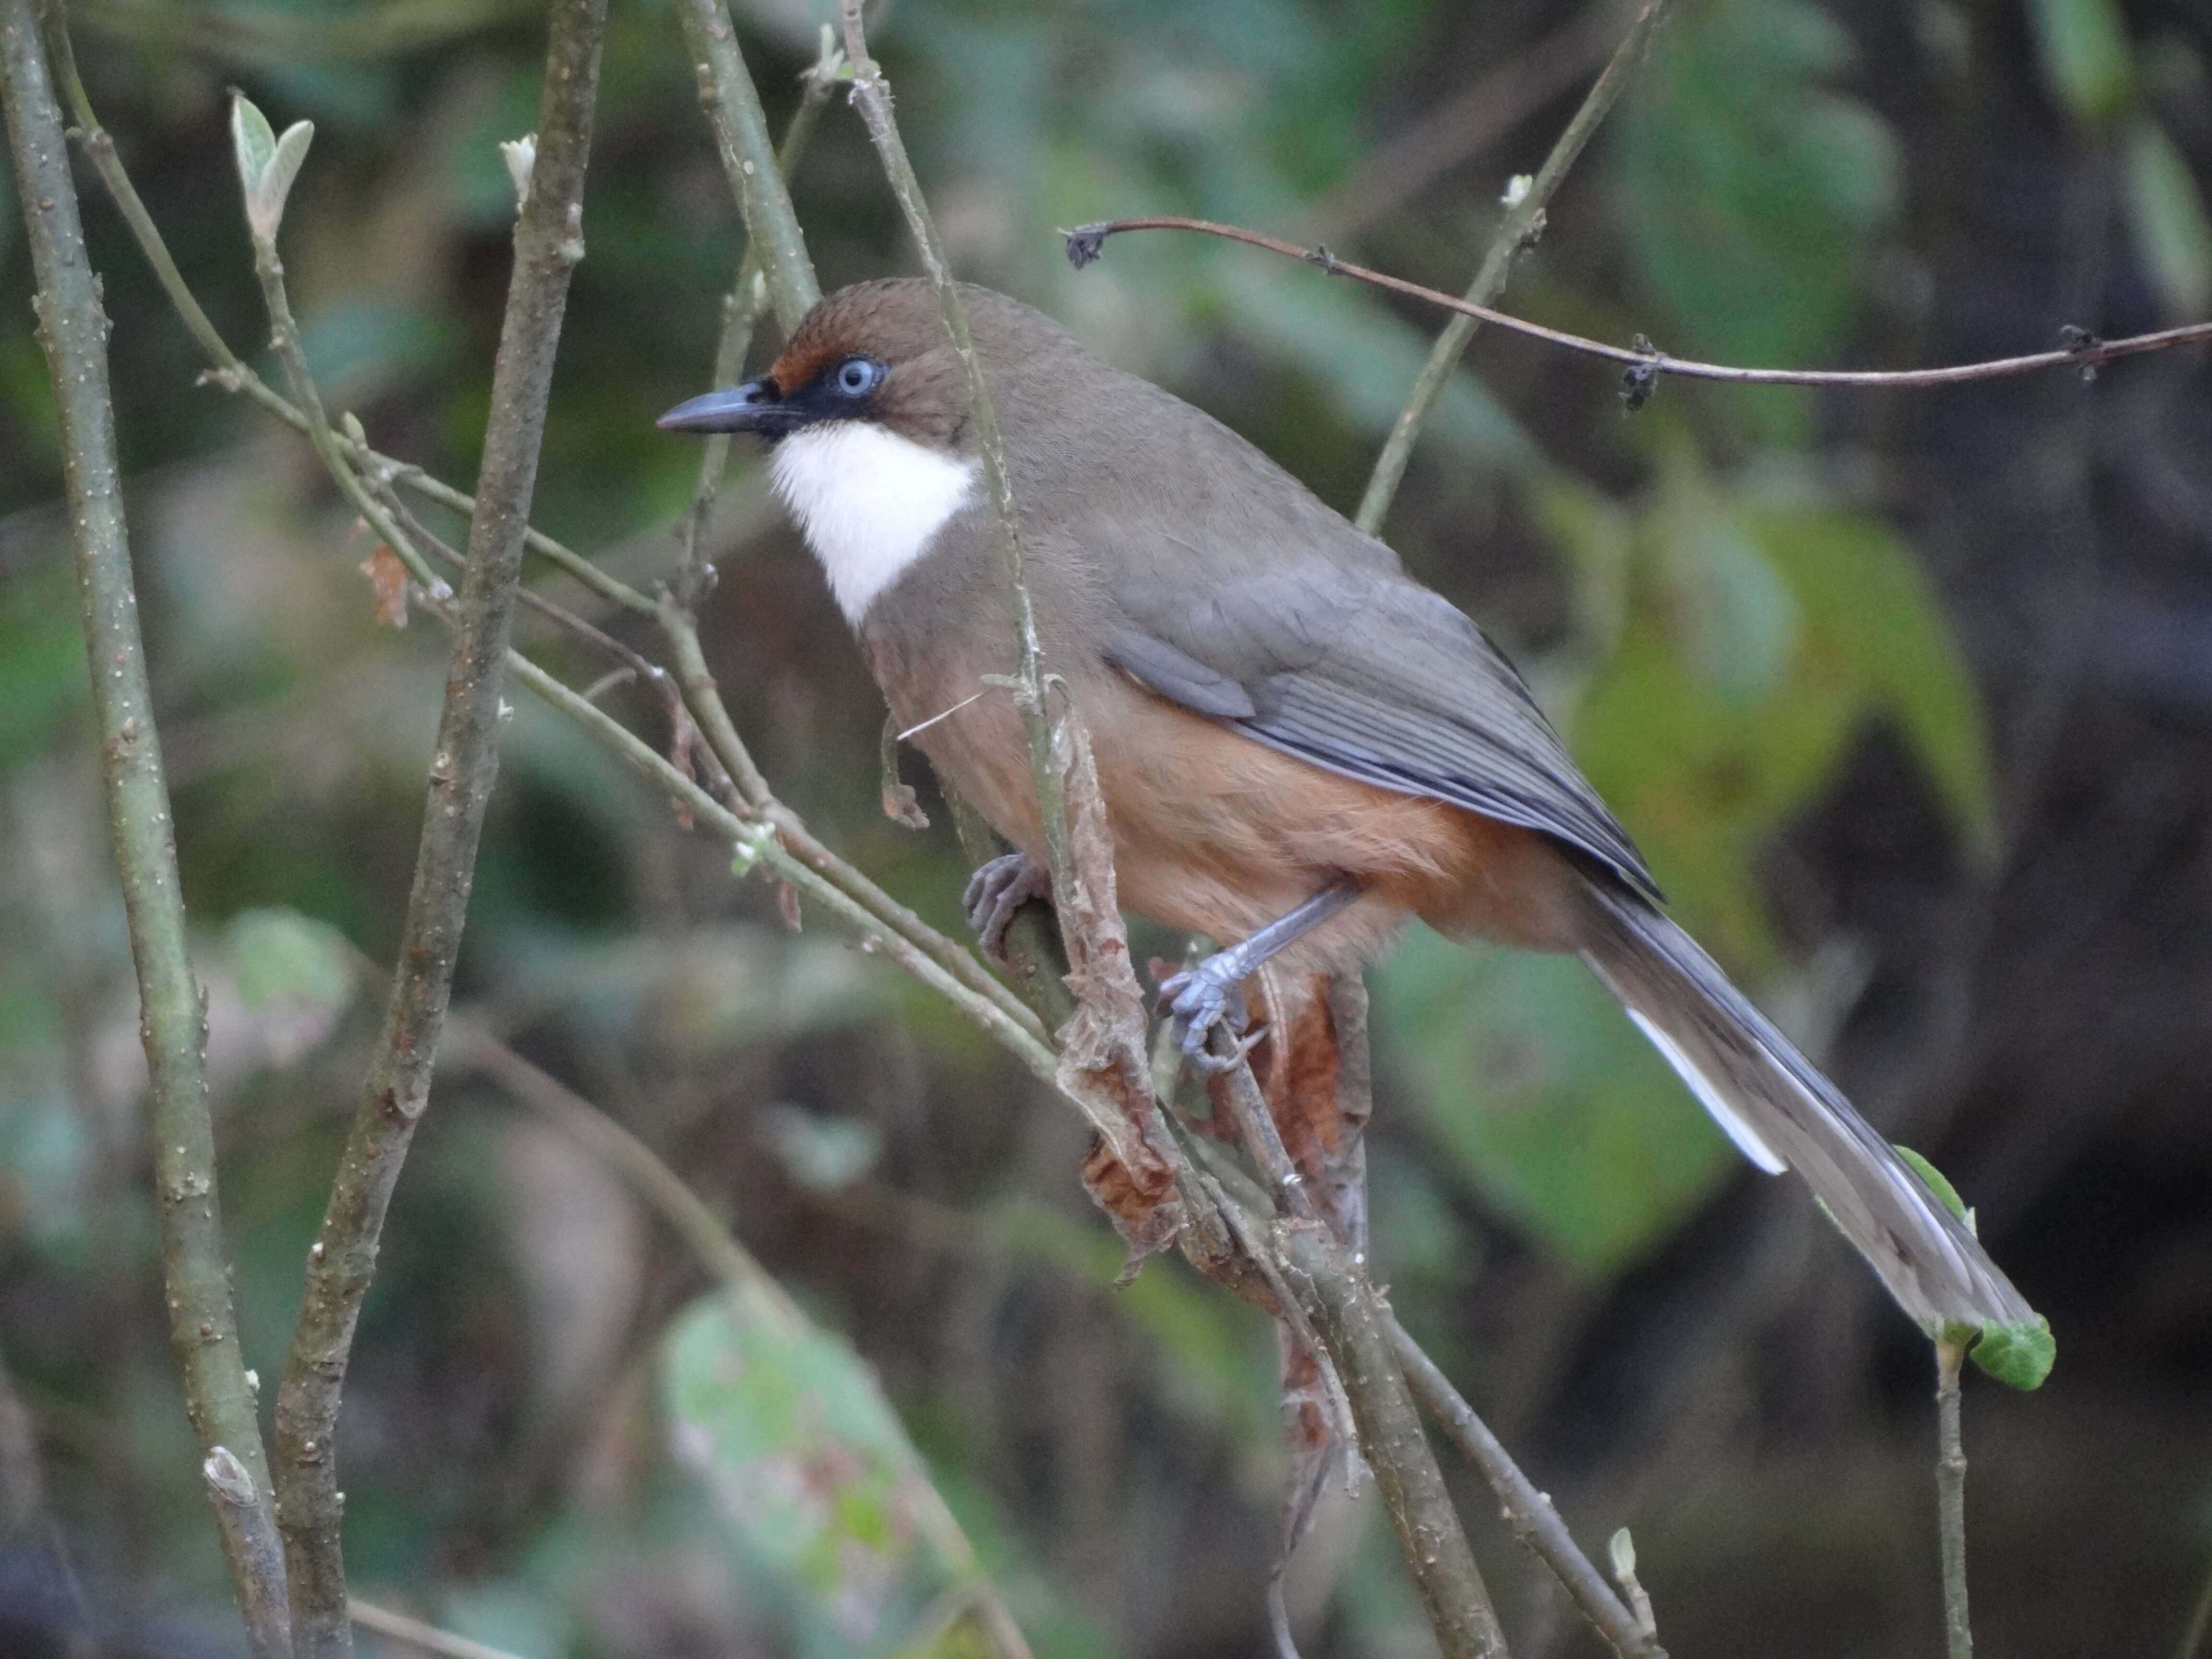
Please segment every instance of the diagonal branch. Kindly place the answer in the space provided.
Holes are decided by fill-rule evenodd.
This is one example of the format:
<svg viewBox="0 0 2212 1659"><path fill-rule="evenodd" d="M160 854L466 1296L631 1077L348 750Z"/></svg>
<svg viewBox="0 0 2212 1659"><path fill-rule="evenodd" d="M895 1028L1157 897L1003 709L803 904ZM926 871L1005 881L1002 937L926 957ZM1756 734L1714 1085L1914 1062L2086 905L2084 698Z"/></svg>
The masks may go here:
<svg viewBox="0 0 2212 1659"><path fill-rule="evenodd" d="M0 92L36 280L33 307L56 398L112 840L132 945L149 1079L157 1209L172 1341L188 1415L204 1458L229 1478L216 1503L229 1568L257 1659L289 1653L280 1565L253 1546L270 1528L268 1471L252 1387L240 1354L224 1245L205 1073L204 1003L191 965L168 798L139 622L123 508L99 283L87 257L62 120L31 0L0 0Z"/></svg>
<svg viewBox="0 0 2212 1659"><path fill-rule="evenodd" d="M382 1038L367 1078L324 1220L309 1258L307 1288L277 1401L277 1480L297 1641L309 1659L351 1652L333 1437L355 1326L371 1280L381 1226L412 1133L426 1105L506 715L502 683L548 393L571 272L582 256L582 196L605 20L605 0L559 0L554 4L533 171L517 222L514 268L497 360L467 562L458 599L459 634L448 675L412 892Z"/></svg>
<svg viewBox="0 0 2212 1659"><path fill-rule="evenodd" d="M1643 57L1671 0L1647 0L1627 33L1539 171L1516 199L1512 197L1465 299L1473 305L1488 307L1504 293L1516 255L1534 246L1542 233L1549 201L1620 96ZM1364 532L1377 534L1421 430L1479 324L1475 317L1462 313L1442 331L1378 458L1354 521Z"/></svg>
<svg viewBox="0 0 2212 1659"><path fill-rule="evenodd" d="M1595 1630L1622 1659L1664 1659L1664 1652L1577 1547L1553 1505L1514 1462L1509 1453L1433 1362L1393 1317L1387 1335L1413 1395L1490 1485L1513 1532L1553 1573Z"/></svg>

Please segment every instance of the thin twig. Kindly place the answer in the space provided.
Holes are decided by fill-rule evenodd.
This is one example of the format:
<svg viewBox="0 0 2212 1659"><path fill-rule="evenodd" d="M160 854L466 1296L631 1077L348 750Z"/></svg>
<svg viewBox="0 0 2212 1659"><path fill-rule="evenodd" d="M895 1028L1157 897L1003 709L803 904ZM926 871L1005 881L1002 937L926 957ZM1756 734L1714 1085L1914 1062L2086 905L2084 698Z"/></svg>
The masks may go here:
<svg viewBox="0 0 2212 1659"><path fill-rule="evenodd" d="M701 104L714 134L718 154L737 199L751 249L757 250L776 319L787 335L821 295L768 130L755 85L740 53L726 0L678 0L677 11L698 82Z"/></svg>
<svg viewBox="0 0 2212 1659"><path fill-rule="evenodd" d="M1360 1449L1373 1473L1404 1558L1444 1659L1503 1659L1508 1650L1487 1590L1474 1561L1393 1348L1390 1320L1379 1296L1317 1222L1286 1222L1274 1228L1276 1249L1341 1381L1357 1425Z"/></svg>
<svg viewBox="0 0 2212 1659"><path fill-rule="evenodd" d="M1505 212L1465 297L1468 304L1486 307L1494 304L1507 285L1514 259L1540 239L1551 198L1617 100L1643 58L1670 0L1646 0L1629 31L1538 172L1517 198L1509 198ZM1354 522L1370 535L1378 533L1422 428L1443 391L1478 324L1474 316L1455 315L1442 331L1378 457Z"/></svg>
<svg viewBox="0 0 2212 1659"><path fill-rule="evenodd" d="M479 1071L574 1140L621 1178L672 1227L707 1270L726 1286L744 1288L792 1330L811 1329L812 1322L723 1223L653 1149L624 1126L474 1023L457 1017L449 1026L449 1048L454 1060ZM921 1502L920 1525L958 1580L956 1589L993 1635L1001 1659L1029 1659L1029 1649L964 1533L943 1502L917 1452L902 1436L901 1452Z"/></svg>
<svg viewBox="0 0 2212 1659"><path fill-rule="evenodd" d="M1006 1047L1048 1085L1056 1082L1056 1055L1037 1032L1033 1017L1023 1018L969 988L909 938L782 846L769 825L741 817L619 722L528 659L514 653L507 665L516 682L568 716L736 849L741 872L757 862L813 900L861 938L864 948L878 952L950 1000L957 1009Z"/></svg>
<svg viewBox="0 0 2212 1659"><path fill-rule="evenodd" d="M68 98L76 136L150 265L167 299L214 367L204 378L222 389L246 397L305 436L311 432L308 415L263 380L228 347L185 283L149 213L120 162L113 141L93 111L68 51L66 33L50 20L48 45L60 83ZM341 430L332 439L347 459L372 476L392 483L465 516L474 514L475 499L412 465L378 453ZM527 545L605 599L641 614L653 614L654 601L561 543L533 528L526 532Z"/></svg>
<svg viewBox="0 0 2212 1659"><path fill-rule="evenodd" d="M2087 369L2117 359L2212 340L2212 321L2112 340L2084 334L2060 349L1962 365L1900 371L1826 371L1733 367L1670 356L1660 351L1615 346L1533 323L1430 288L1338 258L1324 248L1309 249L1258 232L1194 218L1164 216L1101 222L1066 233L1071 260L1080 265L1096 258L1105 238L1126 232L1158 229L1194 232L1234 240L1314 264L1331 276L1342 276L1417 299L1567 349L1626 365L1637 376L1666 375L1735 383L1907 388L1964 384L2059 367Z"/></svg>
<svg viewBox="0 0 2212 1659"><path fill-rule="evenodd" d="M1026 581L1018 518L994 402L974 343L967 314L935 223L896 125L889 83L866 47L860 0L841 0L846 52L853 67L853 103L862 117L938 298L947 335L961 368L993 522L1001 579L1012 608L1017 657L1016 680L1046 849L1057 896L1073 877L1063 778L1054 759L1051 726L1045 708L1042 660L1033 599Z"/></svg>
<svg viewBox="0 0 2212 1659"><path fill-rule="evenodd" d="M1061 1031L1058 1086L1101 1131L1101 1143L1085 1161L1085 1183L1139 1257L1165 1246L1182 1223L1176 1158L1149 1079L1144 1008L1115 893L1111 836L1079 711L1069 708L1056 722L1047 715L1045 677L1033 599L1026 580L1018 517L995 405L940 236L895 122L890 86L867 49L860 0L841 0L844 42L853 76L853 96L920 254L963 377L994 528L1000 580L1011 613L1017 667L1010 684L1024 724L1030 775L1077 1009Z"/></svg>
<svg viewBox="0 0 2212 1659"><path fill-rule="evenodd" d="M818 874L843 889L861 907L915 944L963 983L1000 1005L1026 1036L1042 1046L1044 1029L1034 1013L975 960L972 952L927 924L814 837L795 814L774 799L723 708L698 647L696 632L680 618L669 636L687 700L715 753L762 813L773 821L787 848ZM89 135L82 140L176 310L216 366L212 377L225 389L246 395L304 435L311 429L307 415L246 369L209 324L92 112L77 88L75 113ZM330 434L339 452L379 484L395 484L456 511L473 514L475 499L410 465L356 446L347 433ZM663 605L598 568L590 561L533 529L526 532L528 544L600 594L627 608L666 623ZM374 529L426 584L440 581L416 555L411 538L371 490L364 495L349 469L333 477Z"/></svg>
<svg viewBox="0 0 2212 1659"><path fill-rule="evenodd" d="M713 571L703 562L702 545L720 491L731 447L731 434L716 431L703 442L694 495L679 529L681 558L672 586L676 599L686 611L693 611L713 583ZM768 307L769 293L758 245L750 240L730 293L725 297L710 384L719 388L737 385L760 315ZM826 24L817 59L801 76L802 94L776 156L776 168L787 185L806 149L844 61Z"/></svg>
<svg viewBox="0 0 2212 1659"><path fill-rule="evenodd" d="M240 1352L224 1244L206 1080L204 1000L191 970L171 815L134 590L118 469L99 284L85 248L63 124L32 0L0 0L0 93L36 283L33 307L56 401L111 836L132 948L148 1069L159 1229L173 1347L188 1417L204 1456L228 1446L248 1482L249 1501L267 1519L269 1475L252 1390ZM249 1609L262 1593L261 1565L240 1553L226 1529L226 1557L241 1606ZM264 1627L252 1632L257 1655L280 1655L283 1649Z"/></svg>
<svg viewBox="0 0 2212 1659"><path fill-rule="evenodd" d="M1947 1659L1972 1659L1972 1645L1967 1589L1965 1498L1967 1467L1962 1442L1960 1377L1967 1342L1939 1336L1935 1344L1938 1375L1939 1454L1936 1469L1945 1633Z"/></svg>
<svg viewBox="0 0 2212 1659"><path fill-rule="evenodd" d="M372 1277L381 1224L412 1133L425 1107L506 715L502 684L548 394L571 273L583 255L581 203L605 20L605 0L561 0L553 7L533 171L516 223L513 274L494 376L477 497L458 606L459 629L430 772L429 798L384 1031L367 1079L307 1273L307 1288L277 1401L277 1485L292 1591L295 1637L307 1659L350 1653L333 1432L355 1326Z"/></svg>
<svg viewBox="0 0 2212 1659"><path fill-rule="evenodd" d="M356 1598L349 1598L346 1609L352 1622L382 1635L430 1653L445 1656L447 1659L517 1659L514 1654L443 1630L392 1609Z"/></svg>
<svg viewBox="0 0 2212 1659"><path fill-rule="evenodd" d="M1644 1632L1631 1609L1621 1602L1601 1572L1577 1545L1557 1510L1518 1468L1503 1445L1436 1364L1393 1318L1389 1332L1391 1344L1411 1389L1426 1410L1490 1486L1514 1534L1550 1570L1591 1625L1622 1659L1664 1659L1663 1650Z"/></svg>
<svg viewBox="0 0 2212 1659"><path fill-rule="evenodd" d="M1436 178L1484 150L1534 114L1604 61L1618 26L1617 9L1601 0L1591 0L1576 15L1426 114L1360 161L1343 182L1304 217L1308 234L1322 241L1354 236L1419 193Z"/></svg>

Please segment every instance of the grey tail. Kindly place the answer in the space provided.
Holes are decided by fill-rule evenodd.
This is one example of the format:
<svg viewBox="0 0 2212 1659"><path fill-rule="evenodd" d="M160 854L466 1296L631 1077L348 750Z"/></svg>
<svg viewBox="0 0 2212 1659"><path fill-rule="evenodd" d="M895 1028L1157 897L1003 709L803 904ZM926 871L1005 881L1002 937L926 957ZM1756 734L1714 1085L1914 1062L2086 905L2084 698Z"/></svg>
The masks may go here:
<svg viewBox="0 0 2212 1659"><path fill-rule="evenodd" d="M1642 899L1599 879L1589 882L1593 915L1582 955L1741 1152L1769 1174L1792 1168L1808 1183L1842 1232L1868 1261L1903 1310L1926 1330L1944 1324L2017 1323L2034 1317L2027 1304L1965 1226L1815 1067L1732 985L1709 956L1680 927Z"/></svg>

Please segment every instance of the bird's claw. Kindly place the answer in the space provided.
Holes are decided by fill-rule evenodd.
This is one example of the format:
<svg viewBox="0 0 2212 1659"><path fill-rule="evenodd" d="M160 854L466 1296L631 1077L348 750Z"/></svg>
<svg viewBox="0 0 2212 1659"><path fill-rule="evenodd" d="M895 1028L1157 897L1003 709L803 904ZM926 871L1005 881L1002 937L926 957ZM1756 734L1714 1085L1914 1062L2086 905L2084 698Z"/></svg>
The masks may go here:
<svg viewBox="0 0 2212 1659"><path fill-rule="evenodd" d="M1050 876L1046 866L1017 851L990 860L975 871L963 896L963 904L986 959L1001 969L1012 970L1005 954L1006 934L1020 907L1034 899L1050 899Z"/></svg>
<svg viewBox="0 0 2212 1659"><path fill-rule="evenodd" d="M1237 989L1242 976L1219 956L1207 957L1162 981L1159 988L1162 1006L1178 1028L1178 1042L1187 1062L1200 1071L1223 1072L1239 1065L1262 1034L1257 1030L1246 1034L1243 1005ZM1234 1040L1228 1055L1217 1054L1208 1047L1214 1030L1225 1029Z"/></svg>

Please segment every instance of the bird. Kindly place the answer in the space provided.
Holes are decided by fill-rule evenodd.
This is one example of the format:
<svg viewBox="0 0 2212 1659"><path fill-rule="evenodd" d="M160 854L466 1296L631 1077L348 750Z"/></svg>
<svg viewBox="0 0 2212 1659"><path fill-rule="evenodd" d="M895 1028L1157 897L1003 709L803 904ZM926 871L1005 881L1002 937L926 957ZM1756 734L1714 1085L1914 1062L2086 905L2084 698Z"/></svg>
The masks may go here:
<svg viewBox="0 0 2212 1659"><path fill-rule="evenodd" d="M2032 1310L1965 1224L1662 908L1662 893L1632 841L1576 766L1518 672L1472 620L1243 437L1172 393L1103 362L1041 311L992 290L963 284L959 292L1000 422L1041 655L1089 730L1124 908L1225 946L1161 987L1189 1050L1238 1013L1239 987L1264 963L1308 973L1357 970L1384 951L1410 917L1450 936L1581 957L1747 1158L1769 1174L1795 1169L1903 1309L1926 1331L2030 1322ZM1050 891L1021 714L1005 689L1017 641L964 372L928 281L895 277L854 283L817 302L761 377L687 400L659 420L671 432L750 434L766 443L772 484L798 524L904 734L1017 851L977 872L967 899L988 951L1020 902Z"/></svg>

